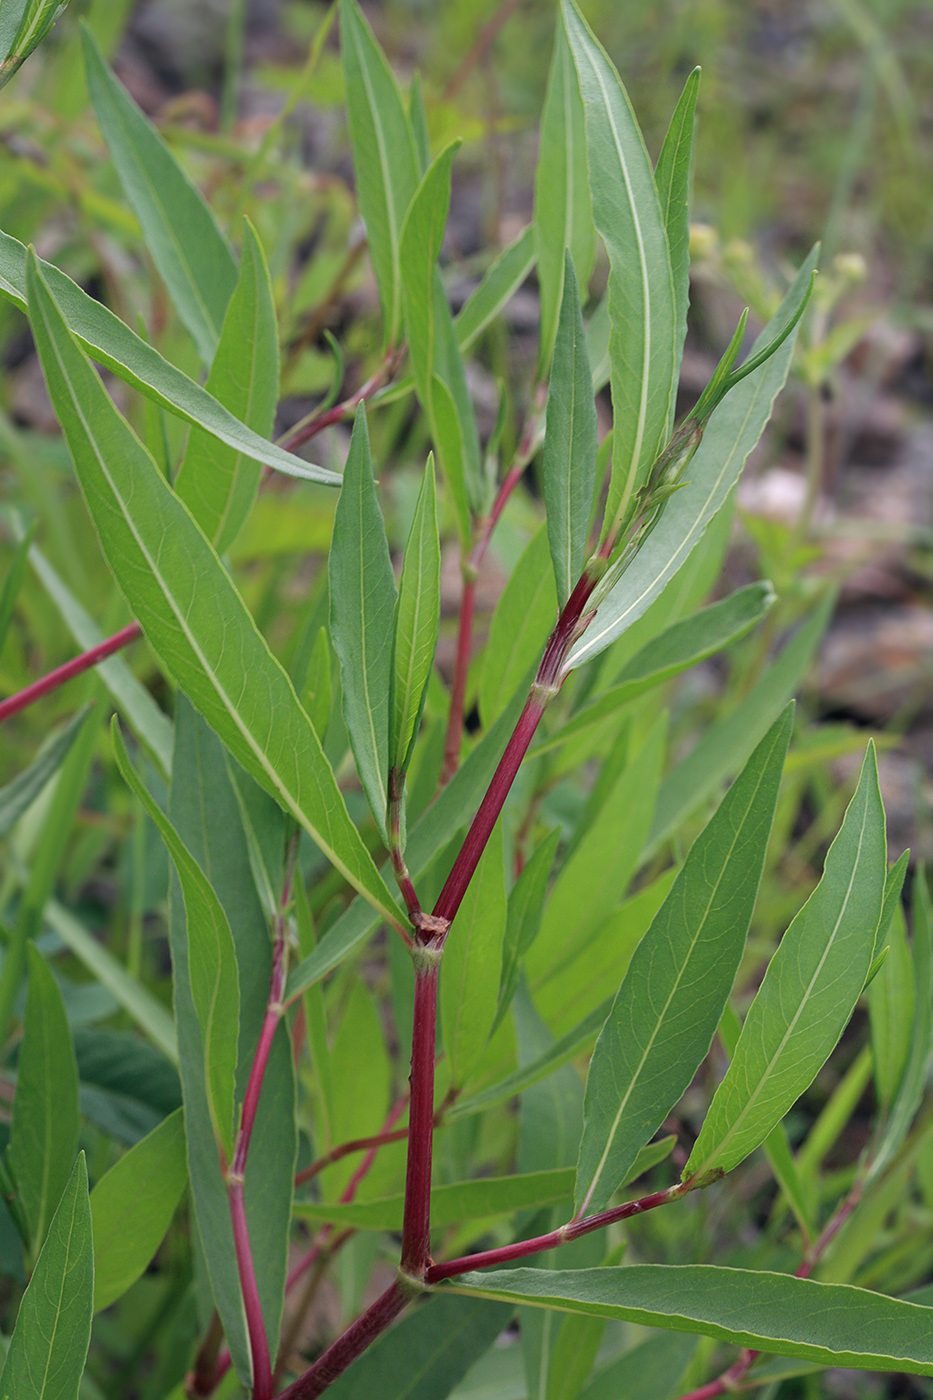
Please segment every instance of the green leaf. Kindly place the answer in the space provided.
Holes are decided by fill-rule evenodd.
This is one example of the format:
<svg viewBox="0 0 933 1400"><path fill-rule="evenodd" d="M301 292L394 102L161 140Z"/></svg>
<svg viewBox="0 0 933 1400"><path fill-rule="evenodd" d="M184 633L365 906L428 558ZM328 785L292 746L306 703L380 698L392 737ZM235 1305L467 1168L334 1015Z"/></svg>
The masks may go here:
<svg viewBox="0 0 933 1400"><path fill-rule="evenodd" d="M354 1140L370 1133L384 1121L389 1110L392 1074L380 1012L369 990L358 978L351 987L329 1049L332 1108L331 1130L336 1143ZM358 1163L349 1157L326 1167L319 1177L321 1194L328 1199L339 1198L353 1175ZM366 1195L378 1195L373 1186L391 1153L385 1146L367 1176ZM366 1065L365 1077L359 1074L360 1065Z"/></svg>
<svg viewBox="0 0 933 1400"><path fill-rule="evenodd" d="M470 295L454 319L454 326L458 347L465 353L495 318L527 278L535 262L535 229L529 224L516 239L499 253L487 269L478 285Z"/></svg>
<svg viewBox="0 0 933 1400"><path fill-rule="evenodd" d="M6 84L25 60L47 36L70 0L7 0L5 11L0 20L0 88Z"/></svg>
<svg viewBox="0 0 933 1400"><path fill-rule="evenodd" d="M620 1396L637 1395L639 1400L669 1400L680 1392L680 1383L696 1348L696 1339L681 1334L661 1332L651 1336L645 1341L627 1351L619 1358L598 1371L580 1393L580 1400L619 1400Z"/></svg>
<svg viewBox="0 0 933 1400"><path fill-rule="evenodd" d="M366 229L384 317L384 339L387 346L397 345L401 333L402 315L399 252L402 225L419 178L412 129L394 76L355 0L340 0L340 37L347 98L347 108L358 201Z"/></svg>
<svg viewBox="0 0 933 1400"><path fill-rule="evenodd" d="M203 1042L205 1077L214 1136L230 1162L233 1156L233 1124L239 1014L239 983L235 944L224 910L208 879L132 766L115 717L111 729L114 752L119 770L161 834L177 870L184 897L188 931L188 959L191 990Z"/></svg>
<svg viewBox="0 0 933 1400"><path fill-rule="evenodd" d="M558 609L553 569L550 558L547 523L542 523L522 553L500 596L492 619L479 682L479 706L484 725L489 725L502 712L524 680L528 671L539 659L548 636L557 619Z"/></svg>
<svg viewBox="0 0 933 1400"><path fill-rule="evenodd" d="M392 621L396 603L396 589L383 520L372 472L365 409L362 403L357 412L335 518L329 562L330 615L333 644L341 663L342 706L357 769L372 812L384 840L386 836L387 773L389 764L389 703L392 668Z"/></svg>
<svg viewBox="0 0 933 1400"><path fill-rule="evenodd" d="M21 1303L0 1380L1 1400L77 1400L91 1334L94 1265L86 1165L83 1152L66 1178L66 1184L49 1229L47 1239Z"/></svg>
<svg viewBox="0 0 933 1400"><path fill-rule="evenodd" d="M874 958L878 957L893 921L896 912L900 910L900 900L909 863L910 851L905 850L894 865L889 869L886 876L882 908L874 948Z"/></svg>
<svg viewBox="0 0 933 1400"><path fill-rule="evenodd" d="M533 750L538 753L555 747L604 719L625 704L720 651L743 636L760 622L773 606L776 596L768 581L749 585L673 624L642 648L624 667L611 688L579 709L557 733Z"/></svg>
<svg viewBox="0 0 933 1400"><path fill-rule="evenodd" d="M771 660L761 677L735 709L712 724L688 755L669 772L662 782L645 856L652 854L702 802L714 794L725 780L740 767L748 754L796 691L808 669L831 616L835 599L828 593L775 659Z"/></svg>
<svg viewBox="0 0 933 1400"><path fill-rule="evenodd" d="M450 1297L431 1298L428 1303L381 1335L356 1363L328 1388L334 1400L352 1400L378 1396L385 1400L444 1400L509 1323L512 1309L494 1304L478 1305Z"/></svg>
<svg viewBox="0 0 933 1400"><path fill-rule="evenodd" d="M94 669L128 723L155 763L162 777L167 779L170 774L172 743L172 724L120 656L114 655L97 664ZM36 546L32 546L29 552L30 564L78 645L84 650L90 650L105 639L100 629Z"/></svg>
<svg viewBox="0 0 933 1400"><path fill-rule="evenodd" d="M278 340L273 292L263 250L249 220L243 222L243 245L238 281L228 306L205 389L249 427L264 438L272 435L278 392ZM200 428L190 434L184 458L175 480L175 488L217 550L222 555L236 537L253 504L262 470L257 462L243 452L232 449Z"/></svg>
<svg viewBox="0 0 933 1400"><path fill-rule="evenodd" d="M57 772L88 715L88 708L84 706L55 737L45 745L33 762L0 790L0 835L5 835L39 795L52 776Z"/></svg>
<svg viewBox="0 0 933 1400"><path fill-rule="evenodd" d="M71 1176L77 1150L79 1125L77 1065L62 995L49 967L32 943L28 948L29 978L23 1036L17 1068L17 1084L13 1103L8 1156L15 1180L18 1200L29 1229L31 1252L34 1259L44 1243L52 1217Z"/></svg>
<svg viewBox="0 0 933 1400"><path fill-rule="evenodd" d="M745 460L759 438L788 371L796 337L795 331L769 360L733 390L710 416L701 442L687 469L687 478L667 503L657 524L623 576L614 582L610 568L606 596L600 596L596 617L572 650L567 664L571 669L600 653L629 628L683 565L712 519L727 501ZM755 343L753 354L793 317L808 292L811 271L819 252L817 247L805 261L776 314ZM618 431L618 409L614 432Z"/></svg>
<svg viewBox="0 0 933 1400"><path fill-rule="evenodd" d="M21 538L13 554L0 595L0 652L3 648L13 616L15 607L24 578L27 556L36 532L38 521L34 520Z"/></svg>
<svg viewBox="0 0 933 1400"><path fill-rule="evenodd" d="M101 985L107 989L118 1003L171 1062L178 1065L178 1048L173 1020L170 1013L109 951L99 939L94 937L67 909L53 900L46 904L44 911L45 920L65 945Z"/></svg>
<svg viewBox="0 0 933 1400"><path fill-rule="evenodd" d="M913 963L905 932L903 917L898 910L885 937L890 952L883 966L869 987L868 994L873 1068L876 1090L882 1111L888 1113L894 1103L907 1063L914 1027L915 996Z"/></svg>
<svg viewBox="0 0 933 1400"><path fill-rule="evenodd" d="M858 786L839 832L828 853L821 882L783 936L745 1021L732 1061L714 1099L684 1172L684 1177L731 1170L758 1146L812 1081L838 1041L860 996L871 961L882 901L886 861L884 819L873 748L870 744Z"/></svg>
<svg viewBox="0 0 933 1400"><path fill-rule="evenodd" d="M93 299L56 267L39 259L40 270L68 326L94 360L111 370L117 377L192 425L201 427L232 448L261 463L295 477L339 486L340 474L301 459L276 446L242 424L207 391L164 358L99 302ZM0 294L25 311L27 307L26 267L28 250L15 239L0 230Z"/></svg>
<svg viewBox="0 0 933 1400"><path fill-rule="evenodd" d="M789 706L765 737L692 848L653 924L635 951L593 1055L587 1081L584 1133L580 1151L574 1209L580 1214L599 1212L608 1203L640 1147L651 1136L687 1087L708 1049L738 969L759 884L794 712Z"/></svg>
<svg viewBox="0 0 933 1400"><path fill-rule="evenodd" d="M548 537L560 604L563 608L583 570L596 472L597 434L596 410L573 260L568 251L562 300L549 387L543 471Z"/></svg>
<svg viewBox="0 0 933 1400"><path fill-rule="evenodd" d="M191 334L203 363L211 364L227 308L238 278L234 256L209 207L176 160L170 149L110 70L89 27L83 27L85 65L89 94L103 135L127 199L138 217L146 246L183 323Z"/></svg>
<svg viewBox="0 0 933 1400"><path fill-rule="evenodd" d="M666 436L670 405L675 386L675 304L668 242L652 169L629 99L613 65L571 0L563 0L561 14L577 71L586 116L587 154L595 224L609 256L610 376L614 417L613 462L606 513L607 524L625 513L634 491L641 485Z"/></svg>
<svg viewBox="0 0 933 1400"><path fill-rule="evenodd" d="M166 1234L187 1181L183 1112L179 1108L118 1160L97 1183L90 1197L94 1247L94 1312L102 1310L121 1297L144 1272Z"/></svg>
<svg viewBox="0 0 933 1400"><path fill-rule="evenodd" d="M346 878L392 922L402 918L347 812L345 803L316 736L282 667L273 656L214 551L141 444L117 412L100 381L68 331L33 260L30 269L30 300L34 309L33 328L47 380L104 551L131 608L167 670L204 713L243 767L297 819Z"/></svg>
<svg viewBox="0 0 933 1400"><path fill-rule="evenodd" d="M451 1084L459 1089L466 1083L481 1057L495 1020L507 911L501 822L497 822L470 883L445 945L440 982L440 1005L445 1049L450 1068Z"/></svg>
<svg viewBox="0 0 933 1400"><path fill-rule="evenodd" d="M440 616L440 543L438 533L433 456L429 456L404 554L394 619L393 704L390 747L391 764L403 774L407 771L434 659Z"/></svg>
<svg viewBox="0 0 933 1400"><path fill-rule="evenodd" d="M585 290L592 267L595 248L593 213L587 176L585 119L578 81L564 27L558 23L540 130L539 154L535 173L534 232L541 303L538 364L539 379L546 377L551 361L564 289L565 252L569 250Z"/></svg>
<svg viewBox="0 0 933 1400"><path fill-rule="evenodd" d="M696 68L689 76L670 123L655 170L655 180L670 253L674 301L675 385L679 377L682 348L685 341L689 298L689 200L696 107L701 69ZM672 430L676 396L672 396L668 431Z"/></svg>
<svg viewBox="0 0 933 1400"><path fill-rule="evenodd" d="M506 929L503 942L502 961L496 1018L496 1026L507 1010L517 988L524 959L539 931L547 892L548 883L561 835L560 827L556 827L546 836L523 869L508 897Z"/></svg>
<svg viewBox="0 0 933 1400"><path fill-rule="evenodd" d="M616 1318L647 1326L702 1333L742 1347L816 1360L835 1367L933 1374L933 1310L846 1285L829 1284L772 1273L702 1265L633 1265L615 1269L545 1270L525 1268L467 1275L455 1285L446 1284L443 1291Z"/></svg>

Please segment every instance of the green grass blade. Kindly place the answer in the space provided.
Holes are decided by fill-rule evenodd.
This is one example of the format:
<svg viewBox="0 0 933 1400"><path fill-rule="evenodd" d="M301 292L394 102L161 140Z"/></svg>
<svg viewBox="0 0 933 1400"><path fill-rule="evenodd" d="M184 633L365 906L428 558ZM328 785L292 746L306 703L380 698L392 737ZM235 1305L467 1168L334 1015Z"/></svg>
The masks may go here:
<svg viewBox="0 0 933 1400"><path fill-rule="evenodd" d="M0 652L2 652L13 616L15 607L24 578L28 552L36 532L38 521L33 521L28 530L20 539L15 550L0 593Z"/></svg>
<svg viewBox="0 0 933 1400"><path fill-rule="evenodd" d="M405 214L418 183L418 168L411 125L393 74L355 0L340 0L340 35L351 143L360 211L366 225L371 257L382 304L386 346L398 344L402 323L402 300L399 267L399 246Z"/></svg>
<svg viewBox="0 0 933 1400"><path fill-rule="evenodd" d="M613 464L606 513L607 523L624 514L635 490L641 485L666 436L671 399L675 388L675 304L668 242L652 169L629 99L614 67L571 0L563 0L561 13L579 79L586 116L587 152L594 219L609 256L610 374L614 419Z"/></svg>
<svg viewBox="0 0 933 1400"><path fill-rule="evenodd" d="M88 714L86 706L42 749L36 759L24 770L0 790L0 835L5 835L36 798L62 763Z"/></svg>
<svg viewBox="0 0 933 1400"><path fill-rule="evenodd" d="M230 1162L233 1156L233 1122L239 1024L239 983L235 943L224 910L208 879L134 769L115 719L111 728L114 752L119 770L161 834L174 863L182 888L187 916L189 976L204 1049L204 1071L215 1138Z"/></svg>
<svg viewBox="0 0 933 1400"><path fill-rule="evenodd" d="M94 1263L86 1165L83 1152L75 1162L51 1223L47 1239L21 1303L0 1380L1 1400L77 1400L91 1335Z"/></svg>
<svg viewBox="0 0 933 1400"><path fill-rule="evenodd" d="M582 571L589 528L596 471L597 435L596 409L574 265L568 251L549 388L543 460L543 472L548 536L560 607L565 604Z"/></svg>
<svg viewBox="0 0 933 1400"><path fill-rule="evenodd" d="M203 363L211 364L226 311L238 277L235 258L212 213L163 140L110 70L89 28L83 28L85 66L90 99L126 197L137 216L147 248L180 317L193 338Z"/></svg>
<svg viewBox="0 0 933 1400"><path fill-rule="evenodd" d="M169 1228L187 1181L183 1111L179 1108L119 1159L98 1181L90 1197L94 1247L94 1312L107 1307L125 1293L147 1268Z"/></svg>
<svg viewBox="0 0 933 1400"><path fill-rule="evenodd" d="M592 204L587 176L585 115L572 55L563 25L558 25L541 122L538 160L535 173L534 232L541 303L538 364L538 377L545 378L550 367L564 291L565 250L570 252L585 292L592 268L595 246Z"/></svg>
<svg viewBox="0 0 933 1400"><path fill-rule="evenodd" d="M391 730L389 751L391 764L402 773L406 773L415 739L434 659L440 619L440 576L441 558L437 519L435 480L433 456L429 456L403 558L393 626L394 643Z"/></svg>
<svg viewBox="0 0 933 1400"><path fill-rule="evenodd" d="M599 602L595 619L570 653L569 664L572 668L597 655L627 630L683 565L712 519L727 501L745 460L760 437L789 368L796 336L794 331L768 361L734 388L709 418L703 438L687 469L687 479L665 506L661 518L630 566ZM754 345L772 340L776 329L793 316L809 290L811 270L819 249L814 250L803 265L777 313Z"/></svg>
<svg viewBox="0 0 933 1400"><path fill-rule="evenodd" d="M365 410L362 404L357 411L343 483L336 510L328 569L332 642L341 664L342 708L359 776L380 832L386 840L387 775L389 763L389 706L392 669L393 614L396 606L396 588L382 513L373 478Z"/></svg>
<svg viewBox="0 0 933 1400"><path fill-rule="evenodd" d="M15 1178L18 1201L29 1227L32 1254L35 1259L42 1247L54 1213L71 1176L78 1145L79 1116L77 1064L61 992L44 958L31 943L28 949L29 980L24 1025L10 1129L9 1161Z"/></svg>
<svg viewBox="0 0 933 1400"><path fill-rule="evenodd" d="M655 179L670 255L674 301L674 339L675 355L674 384L678 382L687 322L689 299L689 203L696 107L701 69L696 68L689 76L670 123L655 169ZM668 431L672 430L676 396L672 395L668 425Z"/></svg>
<svg viewBox="0 0 933 1400"><path fill-rule="evenodd" d="M94 359L143 394L192 425L199 426L235 450L288 475L332 485L340 485L339 474L303 460L282 450L239 422L212 395L158 353L103 305L93 299L55 266L40 260L40 270L70 330ZM26 269L27 248L0 230L0 294L23 310L27 309Z"/></svg>
<svg viewBox="0 0 933 1400"><path fill-rule="evenodd" d="M620 1268L549 1271L530 1268L467 1275L457 1284L443 1287L447 1291L570 1312L591 1313L653 1327L700 1333L743 1347L810 1359L835 1367L933 1374L933 1309L845 1285L821 1283L773 1273L702 1265L631 1265Z"/></svg>
<svg viewBox="0 0 933 1400"><path fill-rule="evenodd" d="M151 458L114 407L98 377L71 336L33 260L29 273L33 328L47 380L104 551L133 612L169 673L195 702L244 768L296 818L350 883L392 922L402 917L351 820L319 740L296 697L292 684L258 631L235 586L189 512L171 490Z"/></svg>
<svg viewBox="0 0 933 1400"><path fill-rule="evenodd" d="M702 834L697 838L664 904L634 954L590 1063L574 1210L588 1214L604 1209L640 1148L655 1131L686 1088L709 1048L737 971L755 903L793 719L792 707L788 707L759 745Z"/></svg>
<svg viewBox="0 0 933 1400"><path fill-rule="evenodd" d="M761 1143L814 1078L837 1043L861 993L872 958L875 935L881 912L886 863L885 827L873 747L869 746L858 786L839 833L829 851L819 885L786 931L745 1020L731 1064L716 1094L684 1172L684 1178L732 1169Z"/></svg>
<svg viewBox="0 0 933 1400"><path fill-rule="evenodd" d="M272 288L264 252L248 219L243 223L243 247L238 281L227 310L205 388L236 417L262 437L271 437L278 395L278 337ZM203 430L193 430L174 486L220 555L225 552L236 537L253 504L261 472L260 465L241 451L234 450Z"/></svg>

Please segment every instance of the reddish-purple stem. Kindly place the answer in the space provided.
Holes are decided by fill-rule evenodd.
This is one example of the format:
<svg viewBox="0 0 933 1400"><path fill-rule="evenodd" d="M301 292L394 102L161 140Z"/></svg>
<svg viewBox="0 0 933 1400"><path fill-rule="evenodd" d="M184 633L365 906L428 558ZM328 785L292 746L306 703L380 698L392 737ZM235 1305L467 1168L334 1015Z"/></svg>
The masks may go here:
<svg viewBox="0 0 933 1400"><path fill-rule="evenodd" d="M250 1141L263 1082L276 1029L283 1013L282 999L285 986L285 959L286 947L284 934L276 938L273 950L273 959L269 998L252 1065L243 1104L240 1127L235 1148L232 1170L234 1176L241 1176L245 1171Z"/></svg>
<svg viewBox="0 0 933 1400"><path fill-rule="evenodd" d="M408 1127L390 1131L384 1131L379 1134L342 1143L317 1159L308 1167L299 1172L294 1179L296 1188L304 1184L329 1166L358 1151L373 1151L384 1145L407 1138Z"/></svg>
<svg viewBox="0 0 933 1400"><path fill-rule="evenodd" d="M554 1248L615 1222L635 1216L680 1198L693 1188L689 1181L582 1219L574 1221L544 1235L438 1264L431 1264L425 1276L425 1282L432 1285L472 1270L504 1264Z"/></svg>
<svg viewBox="0 0 933 1400"><path fill-rule="evenodd" d="M47 694L57 689L71 679L88 670L142 636L142 630L138 622L133 622L112 636L68 662L60 666L0 704L0 722L19 712Z"/></svg>
<svg viewBox="0 0 933 1400"><path fill-rule="evenodd" d="M228 1191L238 1271L246 1318L253 1374L252 1400L272 1400L272 1374L268 1343L259 1295L246 1218L243 1180L237 1177L229 1182Z"/></svg>
<svg viewBox="0 0 933 1400"><path fill-rule="evenodd" d="M361 387L356 393L316 416L312 416L278 444L285 450L293 452L304 443L325 429L339 422L353 412L361 402L367 401L390 380L400 360L400 350L392 348L377 371Z"/></svg>
<svg viewBox="0 0 933 1400"><path fill-rule="evenodd" d="M384 1331L406 1306L408 1298L397 1280L317 1359L307 1372L280 1394L279 1400L315 1400Z"/></svg>
<svg viewBox="0 0 933 1400"><path fill-rule="evenodd" d="M429 1262L430 1201L434 1118L434 1083L438 972L438 964L434 962L423 966L416 966L409 1111L408 1152L400 1270L420 1280Z"/></svg>

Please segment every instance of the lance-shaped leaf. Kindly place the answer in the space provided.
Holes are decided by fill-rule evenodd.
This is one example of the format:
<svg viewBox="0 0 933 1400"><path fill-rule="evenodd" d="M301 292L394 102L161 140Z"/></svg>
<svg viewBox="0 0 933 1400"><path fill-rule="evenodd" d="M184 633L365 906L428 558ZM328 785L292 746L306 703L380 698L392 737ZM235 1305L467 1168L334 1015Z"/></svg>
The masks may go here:
<svg viewBox="0 0 933 1400"><path fill-rule="evenodd" d="M584 289L588 281L595 251L593 212L587 176L585 119L578 81L564 27L558 23L540 130L539 154L535 174L535 208L534 231L541 304L538 365L539 378L546 377L554 347L559 312L564 292L565 251L570 251Z"/></svg>
<svg viewBox="0 0 933 1400"><path fill-rule="evenodd" d="M534 227L529 224L493 261L454 319L456 338L461 351L465 352L498 314L526 279L535 263Z"/></svg>
<svg viewBox="0 0 933 1400"><path fill-rule="evenodd" d="M373 478L365 411L361 404L357 412L335 518L329 562L330 615L333 643L341 664L342 706L357 769L371 809L384 840L386 833L387 775L389 763L389 704L392 669L392 625L397 593L383 520Z"/></svg>
<svg viewBox="0 0 933 1400"><path fill-rule="evenodd" d="M440 982L440 1005L445 1049L450 1066L451 1083L459 1088L466 1082L481 1057L496 1017L496 1007L507 913L501 823L496 823L447 939Z"/></svg>
<svg viewBox="0 0 933 1400"><path fill-rule="evenodd" d="M822 880L784 935L746 1018L728 1072L716 1093L683 1177L731 1170L759 1145L815 1077L840 1037L866 981L881 911L886 865L885 826L873 746L869 746L857 789L838 834L827 855Z"/></svg>
<svg viewBox="0 0 933 1400"><path fill-rule="evenodd" d="M183 892L187 919L189 976L204 1049L204 1071L214 1136L230 1162L233 1155L233 1120L239 1022L239 981L234 940L222 905L203 871L133 768L115 718L111 728L114 751L120 772L160 832L175 865Z"/></svg>
<svg viewBox="0 0 933 1400"><path fill-rule="evenodd" d="M86 706L45 746L31 764L0 790L0 835L5 835L36 798L63 762L88 714Z"/></svg>
<svg viewBox="0 0 933 1400"><path fill-rule="evenodd" d="M401 235L400 264L405 303L406 323L413 374L419 398L426 412L442 466L454 500L461 537L468 539L470 511L480 506L480 462L475 423L469 405L459 348L436 264L443 238L449 205L451 166L460 142L452 142L433 162L418 186L407 213Z"/></svg>
<svg viewBox="0 0 933 1400"><path fill-rule="evenodd" d="M510 1004L517 988L524 959L540 929L548 882L561 835L561 828L556 826L543 841L525 866L509 895L496 1019L496 1025L502 1019Z"/></svg>
<svg viewBox="0 0 933 1400"><path fill-rule="evenodd" d="M560 607L565 604L582 571L592 506L596 467L597 441L596 409L575 272L569 252L567 253L563 295L549 386L543 470L548 536Z"/></svg>
<svg viewBox="0 0 933 1400"><path fill-rule="evenodd" d="M674 299L674 347L675 357L674 384L678 381L685 337L689 299L689 201L696 105L701 71L697 67L689 76L668 128L655 171L655 180L669 248ZM668 423L668 432L673 426L676 395L672 395Z"/></svg>
<svg viewBox="0 0 933 1400"><path fill-rule="evenodd" d="M574 1209L581 1215L603 1210L642 1145L648 1140L687 1087L709 1047L737 972L756 898L793 717L789 706L759 745L702 834L697 838L668 896L634 954L595 1049L587 1080L584 1132L580 1150Z"/></svg>
<svg viewBox="0 0 933 1400"><path fill-rule="evenodd" d="M614 67L571 0L563 0L561 14L577 71L586 115L587 154L595 224L609 255L610 377L614 419L613 458L606 522L623 516L636 488L641 485L665 438L674 383L676 329L674 292L666 231L650 161L627 95Z"/></svg>
<svg viewBox="0 0 933 1400"><path fill-rule="evenodd" d="M233 583L195 521L165 481L154 462L116 410L99 379L70 334L33 260L29 270L33 329L47 381L105 555L132 609L166 668L208 720L244 768L295 817L352 885L393 921L402 917L350 818L318 738L297 699L292 684L262 638Z"/></svg>
<svg viewBox="0 0 933 1400"><path fill-rule="evenodd" d="M89 28L83 30L85 64L89 96L126 197L137 216L147 248L180 317L193 338L204 364L211 364L226 310L238 278L235 258L212 213L163 140L110 70Z"/></svg>
<svg viewBox="0 0 933 1400"><path fill-rule="evenodd" d="M367 232L370 252L383 311L385 344L394 346L400 338L402 319L402 300L399 267L399 246L403 222L419 177L411 126L394 76L355 0L341 0L339 9L342 60L346 85L348 117L358 201Z"/></svg>
<svg viewBox="0 0 933 1400"><path fill-rule="evenodd" d="M628 569L614 582L609 574L606 594L600 598L595 619L571 651L568 663L570 669L599 654L637 619L683 565L715 515L726 502L748 454L756 444L770 416L772 404L786 377L796 337L794 331L766 362L734 388L710 416L702 440L687 469L685 481L666 504L660 519ZM775 337L797 313L808 292L818 251L816 247L805 261L780 307L753 347L753 354Z"/></svg>
<svg viewBox="0 0 933 1400"><path fill-rule="evenodd" d="M885 937L888 955L876 978L870 984L868 990L868 1005L870 1020L872 1065L877 1097L883 1113L889 1113L894 1102L906 1068L914 1027L915 992L912 955L907 940L903 916L898 911Z"/></svg>
<svg viewBox="0 0 933 1400"><path fill-rule="evenodd" d="M144 1272L166 1234L187 1181L183 1114L180 1107L119 1159L96 1183L90 1199L94 1245L94 1311L100 1311L122 1296Z"/></svg>
<svg viewBox="0 0 933 1400"><path fill-rule="evenodd" d="M406 773L415 739L436 649L440 612L440 546L437 521L434 464L433 456L429 456L404 554L394 621L393 702L391 720L390 762L402 773Z"/></svg>
<svg viewBox="0 0 933 1400"><path fill-rule="evenodd" d="M66 1184L49 1229L47 1239L21 1303L0 1379L1 1400L77 1400L90 1341L94 1279L93 1249L86 1166L83 1152L66 1178Z"/></svg>
<svg viewBox="0 0 933 1400"><path fill-rule="evenodd" d="M54 1213L74 1167L79 1125L77 1065L61 991L41 954L30 944L28 948L29 979L23 1037L17 1068L17 1084L13 1102L9 1154L19 1203L29 1228L33 1259L41 1249Z"/></svg>
<svg viewBox="0 0 933 1400"><path fill-rule="evenodd" d="M847 1285L829 1284L774 1273L704 1265L633 1265L625 1267L552 1271L529 1268L470 1274L443 1289L486 1298L615 1318L651 1327L702 1333L743 1347L810 1359L838 1367L931 1374L933 1370L933 1309Z"/></svg>
<svg viewBox="0 0 933 1400"><path fill-rule="evenodd" d="M269 442L244 425L201 386L169 362L98 301L93 299L55 266L40 260L41 271L67 324L92 357L124 381L192 425L199 426L235 450L288 475L331 485L340 485L340 474L303 460ZM27 250L23 244L0 230L0 295L25 311L27 307L26 270Z"/></svg>
<svg viewBox="0 0 933 1400"><path fill-rule="evenodd" d="M0 88L7 83L24 61L49 33L70 0L8 0L0 12Z"/></svg>
<svg viewBox="0 0 933 1400"><path fill-rule="evenodd" d="M263 250L248 219L243 223L243 245L238 282L228 305L216 351L205 386L233 414L264 438L272 434L278 391L278 342L274 300ZM242 452L231 449L201 429L192 432L174 486L220 554L224 553L237 535L253 503L260 477L260 465Z"/></svg>

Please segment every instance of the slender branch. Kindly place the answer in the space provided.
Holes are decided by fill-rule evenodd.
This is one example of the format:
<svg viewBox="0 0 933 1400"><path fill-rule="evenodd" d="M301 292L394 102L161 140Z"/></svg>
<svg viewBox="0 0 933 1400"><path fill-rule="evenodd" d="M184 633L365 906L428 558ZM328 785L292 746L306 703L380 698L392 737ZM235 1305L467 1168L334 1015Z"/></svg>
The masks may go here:
<svg viewBox="0 0 933 1400"><path fill-rule="evenodd" d="M322 1171L347 1156L357 1152L377 1149L382 1146L408 1138L408 1127L382 1133L373 1136L353 1140L340 1144L317 1159L295 1176L295 1188L307 1183Z"/></svg>
<svg viewBox="0 0 933 1400"><path fill-rule="evenodd" d="M253 1400L272 1400L272 1375L268 1342L259 1294L246 1217L243 1179L238 1177L228 1181L228 1196L232 1222L238 1273L246 1320L252 1366Z"/></svg>
<svg viewBox="0 0 933 1400"><path fill-rule="evenodd" d="M315 1400L390 1324L408 1303L408 1295L397 1279L318 1359L306 1372L280 1395L279 1400Z"/></svg>
<svg viewBox="0 0 933 1400"><path fill-rule="evenodd" d="M504 1264L554 1248L621 1220L627 1219L681 1198L697 1186L693 1179L583 1219L572 1221L547 1234L438 1264L430 1265L425 1276L425 1283L432 1285L472 1270Z"/></svg>
<svg viewBox="0 0 933 1400"><path fill-rule="evenodd" d="M284 450L293 452L301 445L322 431L349 416L361 402L367 401L393 377L400 362L402 352L399 347L392 347L375 373L351 396L323 412L314 411L294 427L289 434L277 441Z"/></svg>
<svg viewBox="0 0 933 1400"><path fill-rule="evenodd" d="M134 621L114 635L60 666L0 704L0 722L19 712L41 698L57 689L71 679L90 669L142 636L142 630L138 622Z"/></svg>
<svg viewBox="0 0 933 1400"><path fill-rule="evenodd" d="M425 947L422 954L416 955L415 990L412 1047L408 1147L400 1273L421 1280L430 1260L430 1199L433 1145L435 1049L439 963L443 934L436 943Z"/></svg>

